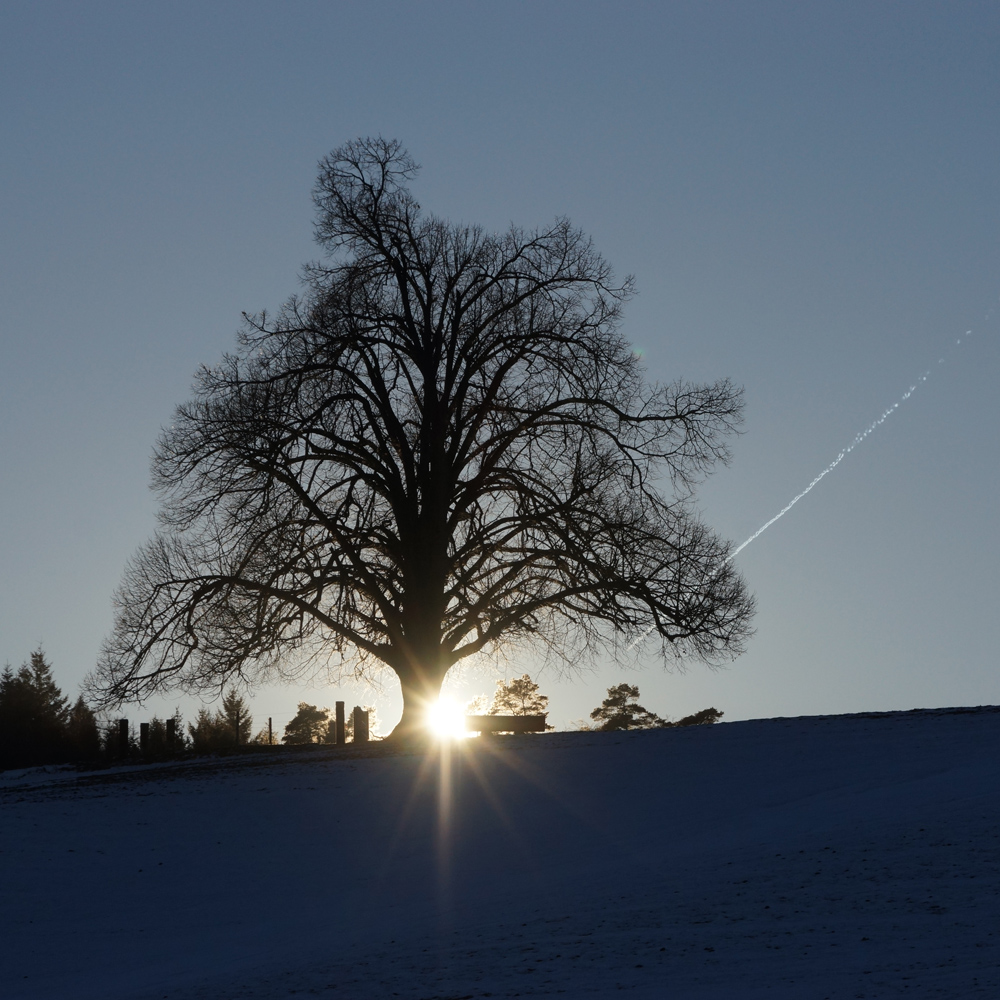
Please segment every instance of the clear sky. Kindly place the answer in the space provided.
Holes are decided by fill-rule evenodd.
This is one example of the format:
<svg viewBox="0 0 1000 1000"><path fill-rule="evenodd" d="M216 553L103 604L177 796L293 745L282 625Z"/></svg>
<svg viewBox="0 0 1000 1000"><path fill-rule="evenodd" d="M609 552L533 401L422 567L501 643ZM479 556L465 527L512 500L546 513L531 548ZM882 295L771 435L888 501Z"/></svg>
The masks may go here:
<svg viewBox="0 0 1000 1000"><path fill-rule="evenodd" d="M623 325L656 379L730 377L746 388L747 418L730 467L717 472L700 494L706 520L737 544L767 521L928 370L929 379L802 501L737 557L760 606L750 651L722 672L600 669L571 680L541 676L557 725L586 716L613 682L638 683L646 706L672 718L713 704L727 719L1000 702L997 378L1000 367L1000 11L995 3L623 2L448 3L5 2L0 12L0 658L19 665L41 641L64 688L74 694L111 623L111 596L128 555L154 530L154 502L146 487L150 449L197 369L231 346L241 311L275 307L297 288L300 266L314 257L310 193L320 156L359 134L399 137L423 168L414 190L427 210L457 221L534 226L566 214L639 289ZM253 701L258 715L286 722L298 701L371 700L360 688L264 690ZM492 679L467 672L453 684L461 697L492 688ZM376 698L382 715L399 713L389 686Z"/></svg>

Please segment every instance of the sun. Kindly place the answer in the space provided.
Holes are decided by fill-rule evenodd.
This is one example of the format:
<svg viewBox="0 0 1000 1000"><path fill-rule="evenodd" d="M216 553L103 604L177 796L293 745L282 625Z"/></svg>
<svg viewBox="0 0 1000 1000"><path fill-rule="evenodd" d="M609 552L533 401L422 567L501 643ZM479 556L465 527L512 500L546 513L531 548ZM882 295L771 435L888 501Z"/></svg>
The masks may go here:
<svg viewBox="0 0 1000 1000"><path fill-rule="evenodd" d="M430 729L439 739L462 738L467 737L464 708L452 699L446 696L441 696L438 701L430 706L427 713L427 722Z"/></svg>

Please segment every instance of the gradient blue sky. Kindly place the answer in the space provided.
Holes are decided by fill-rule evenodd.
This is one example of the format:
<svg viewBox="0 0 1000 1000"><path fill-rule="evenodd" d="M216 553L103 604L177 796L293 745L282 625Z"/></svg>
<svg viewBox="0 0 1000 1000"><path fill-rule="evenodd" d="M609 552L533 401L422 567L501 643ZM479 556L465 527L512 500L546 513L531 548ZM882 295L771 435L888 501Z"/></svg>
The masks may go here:
<svg viewBox="0 0 1000 1000"><path fill-rule="evenodd" d="M74 694L111 622L111 596L128 556L154 528L154 502L146 487L150 447L201 364L231 346L241 311L275 307L297 288L299 267L314 256L310 194L319 157L351 137L379 133L401 139L424 169L414 188L426 209L455 220L534 226L564 214L589 233L620 274L634 273L640 290L623 324L655 379L731 377L746 388L747 418L731 467L718 472L700 494L707 521L738 543L771 517L928 369L932 378L801 503L737 557L760 606L750 651L724 671L622 671L610 664L573 680L541 676L557 725L585 716L613 682L639 683L646 706L674 717L714 704L727 719L1000 702L998 663L997 379L1000 278L1000 10L995 3L645 3L561 2L505 3L5 2L0 12L0 655L17 666L42 641L63 686ZM298 701L371 700L360 688L263 690L253 706L283 725ZM491 678L468 670L451 685L462 698L492 688ZM391 685L375 697L383 716L399 713Z"/></svg>

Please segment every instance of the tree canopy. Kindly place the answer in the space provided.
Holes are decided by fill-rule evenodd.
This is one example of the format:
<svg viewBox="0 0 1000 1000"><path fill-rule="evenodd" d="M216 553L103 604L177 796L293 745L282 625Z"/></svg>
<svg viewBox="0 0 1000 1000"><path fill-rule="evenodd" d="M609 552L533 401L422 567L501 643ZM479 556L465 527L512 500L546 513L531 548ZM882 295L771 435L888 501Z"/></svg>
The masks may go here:
<svg viewBox="0 0 1000 1000"><path fill-rule="evenodd" d="M282 743L287 744L332 743L330 709L326 708L321 709L305 702L299 702L296 714L285 726Z"/></svg>
<svg viewBox="0 0 1000 1000"><path fill-rule="evenodd" d="M497 687L488 713L492 715L545 715L548 711L549 696L541 694L539 685L526 673L509 681L497 680ZM547 724L544 729L551 730L555 727Z"/></svg>
<svg viewBox="0 0 1000 1000"><path fill-rule="evenodd" d="M639 690L637 686L622 683L608 689L608 697L603 700L602 704L591 712L591 718L598 723L596 729L604 731L658 728L669 726L669 722L638 704Z"/></svg>
<svg viewBox="0 0 1000 1000"><path fill-rule="evenodd" d="M698 725L709 725L717 723L721 718L724 713L712 707L698 711L689 716L684 717L671 725L682 727Z"/></svg>
<svg viewBox="0 0 1000 1000"><path fill-rule="evenodd" d="M169 686L219 690L228 683L391 668L401 682L404 705L401 732L416 729L450 666L467 657L498 652L513 643L535 643L570 665L602 649L620 657L639 636L653 634L664 657L682 655L712 662L737 655L749 633L753 602L727 557L729 546L700 523L692 504L694 485L727 455L725 438L741 417L741 393L725 378L713 384L647 384L639 359L618 329L621 308L632 292L630 280L618 283L587 237L563 218L544 228L490 233L476 226L449 223L423 211L407 187L418 168L397 141L366 139L348 143L322 161L316 190L316 238L326 257L305 270L305 290L275 315L246 316L237 351L198 373L193 399L180 407L153 454L153 483L161 498L161 530L130 562L117 597L117 617L90 688L105 705L148 695Z"/></svg>

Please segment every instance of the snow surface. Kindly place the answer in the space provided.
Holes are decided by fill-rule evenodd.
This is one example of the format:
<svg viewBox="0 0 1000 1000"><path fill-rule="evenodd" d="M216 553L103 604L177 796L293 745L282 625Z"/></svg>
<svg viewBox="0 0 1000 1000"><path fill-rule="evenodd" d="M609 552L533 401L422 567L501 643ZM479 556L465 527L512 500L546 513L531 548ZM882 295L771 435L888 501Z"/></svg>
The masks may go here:
<svg viewBox="0 0 1000 1000"><path fill-rule="evenodd" d="M680 998L1000 997L1000 709L768 720L623 734L569 733L470 741L446 755L391 753L384 747L219 758L91 772L47 768L0 774L0 996L7 998L169 998L457 998L536 996Z"/></svg>

